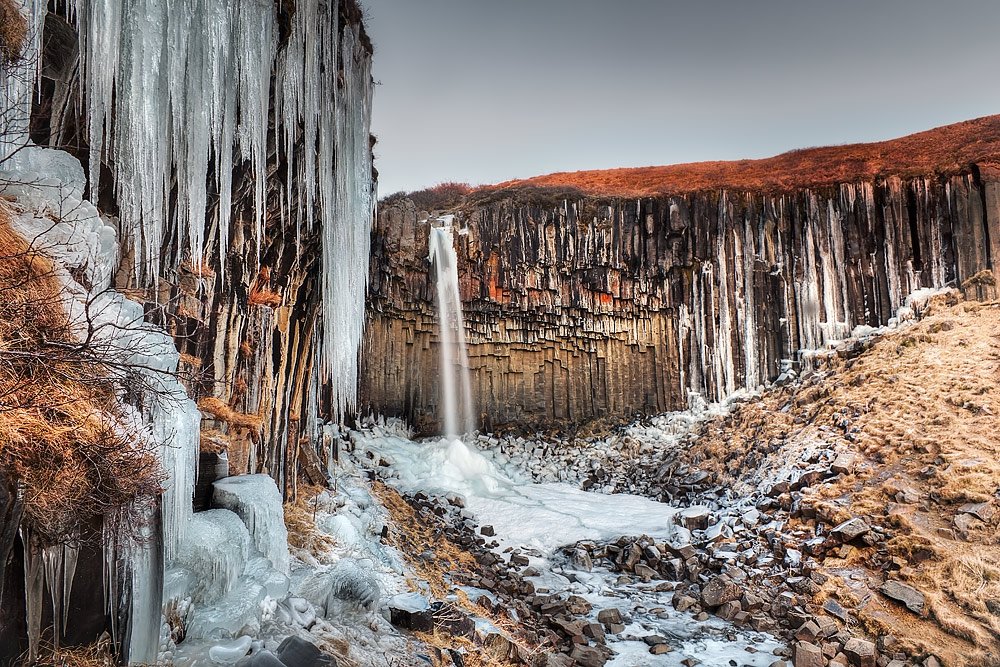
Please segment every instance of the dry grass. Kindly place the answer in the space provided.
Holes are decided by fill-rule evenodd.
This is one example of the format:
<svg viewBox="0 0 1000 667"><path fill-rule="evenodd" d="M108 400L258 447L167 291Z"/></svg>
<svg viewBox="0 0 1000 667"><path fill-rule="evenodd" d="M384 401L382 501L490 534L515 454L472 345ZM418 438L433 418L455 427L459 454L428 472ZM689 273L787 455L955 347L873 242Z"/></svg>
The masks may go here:
<svg viewBox="0 0 1000 667"><path fill-rule="evenodd" d="M33 667L116 667L120 664L115 655L110 642L98 642L98 643L82 647L62 648L55 650L50 647L41 646L40 658L32 663Z"/></svg>
<svg viewBox="0 0 1000 667"><path fill-rule="evenodd" d="M201 451L217 452L226 451L229 459L230 474L235 475L251 472L249 468L250 451L253 443L259 442L263 425L263 419L260 414L249 414L237 411L220 399L213 397L206 397L198 400L198 408L216 420L227 424L231 430L227 434L215 429L203 429L200 442Z"/></svg>
<svg viewBox="0 0 1000 667"><path fill-rule="evenodd" d="M439 600L444 600L454 591L450 581L454 576L466 577L477 572L478 564L470 553L452 542L439 530L426 524L409 504L393 489L380 482L374 482L371 491L390 515L389 541L406 559L410 568L420 580L428 584L431 594ZM476 650L465 653L466 666L474 667L490 667L512 664L501 647L484 647L471 645L467 640L440 633L419 633L419 638L438 649L467 649L471 646ZM518 638L523 629L509 618L499 616L492 611L470 601L465 594L458 590L457 604L467 613L487 619L510 637ZM518 639L517 648L521 654L532 655L538 649ZM428 553L434 554L432 558L420 557Z"/></svg>
<svg viewBox="0 0 1000 667"><path fill-rule="evenodd" d="M48 258L29 248L28 244L10 228L7 210L0 208L0 349L0 471L21 486L24 492L24 521L43 543L55 543L74 538L82 526L93 525L99 517L114 515L140 498L151 498L158 494L163 475L152 443L124 428L117 396L124 382L81 350L70 329L59 282Z"/></svg>
<svg viewBox="0 0 1000 667"><path fill-rule="evenodd" d="M6 66L18 59L23 49L27 36L28 24L12 0L0 0L0 64Z"/></svg>
<svg viewBox="0 0 1000 667"><path fill-rule="evenodd" d="M223 422L236 429L243 429L250 432L252 437L258 437L263 423L262 417L258 414L250 414L237 411L220 399L213 397L208 397L200 399L197 406L201 411L206 413L216 420Z"/></svg>
<svg viewBox="0 0 1000 667"><path fill-rule="evenodd" d="M281 295L270 289L270 269L266 266L262 266L258 275L255 279L248 292L248 303L252 306L261 306L273 309L280 307L282 304L282 299Z"/></svg>
<svg viewBox="0 0 1000 667"><path fill-rule="evenodd" d="M300 483L298 488L299 492L295 500L284 503L284 519L288 534L288 542L291 547L306 551L321 563L329 562L330 551L336 544L336 540L330 535L318 529L315 522L316 500L317 496L325 490L321 487Z"/></svg>
<svg viewBox="0 0 1000 667"><path fill-rule="evenodd" d="M807 187L871 179L887 175L907 176L953 173L979 162L988 171L1000 156L1000 114L950 125L888 141L795 150L768 159L707 162L662 166L559 173L507 182L481 189L504 194L534 188L577 189L583 194L632 197L677 194L723 188L778 192Z"/></svg>
<svg viewBox="0 0 1000 667"><path fill-rule="evenodd" d="M807 491L805 500L828 522L833 524L851 516L865 516L875 524L891 527L895 534L880 548L858 550L847 562L829 558L826 565L863 570L875 589L891 559L903 565L896 575L925 593L929 613L923 619L876 595L858 616L869 628L883 627L908 645L938 654L950 665L983 665L1000 655L1000 543L997 530L1000 508L989 521L973 521L964 535L954 524L963 504L985 502L996 508L1000 494L1000 440L996 434L1000 409L1000 303L959 302L953 297L936 301L925 318L912 327L884 336L869 350L854 360L835 359L822 380L798 389L773 390L758 401L742 405L731 417L710 423L704 435L685 455L688 461L712 472L716 481L740 485L742 472L778 464L782 458L795 457L799 447L818 440L841 451L854 452L860 467L853 473ZM790 526L808 526L809 522L797 521Z"/></svg>

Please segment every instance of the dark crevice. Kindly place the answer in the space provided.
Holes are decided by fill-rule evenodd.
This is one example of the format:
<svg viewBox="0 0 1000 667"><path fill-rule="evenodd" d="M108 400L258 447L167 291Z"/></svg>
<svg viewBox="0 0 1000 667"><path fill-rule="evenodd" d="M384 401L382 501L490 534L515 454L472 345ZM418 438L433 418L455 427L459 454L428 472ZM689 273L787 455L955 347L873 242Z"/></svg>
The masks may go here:
<svg viewBox="0 0 1000 667"><path fill-rule="evenodd" d="M978 192L979 197L982 210L982 222L983 228L984 250L986 261L986 267L993 269L991 250L990 228L985 184L982 179L980 167L976 164L972 164L972 170L973 182Z"/></svg>
<svg viewBox="0 0 1000 667"><path fill-rule="evenodd" d="M922 263L919 232L917 207L916 196L913 183L906 190L906 202L907 212L910 234L913 271L922 271Z"/></svg>

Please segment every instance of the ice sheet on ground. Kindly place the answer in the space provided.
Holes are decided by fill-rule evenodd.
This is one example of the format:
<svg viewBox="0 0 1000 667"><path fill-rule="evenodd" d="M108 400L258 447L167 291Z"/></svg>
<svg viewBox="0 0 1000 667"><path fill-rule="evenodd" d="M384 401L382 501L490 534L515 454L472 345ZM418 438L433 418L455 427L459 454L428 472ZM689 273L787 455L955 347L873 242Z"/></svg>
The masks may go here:
<svg viewBox="0 0 1000 667"><path fill-rule="evenodd" d="M517 483L504 476L493 463L477 451L458 440L417 442L394 436L373 437L363 432L351 432L359 452L370 451L376 456L386 455L393 460L393 469L399 473L398 483L404 490L430 492L439 494L458 493L465 498L466 508L476 516L481 525L493 525L499 542L511 546L525 546L547 551L582 540L608 539L624 535L644 534L663 539L672 539L676 533L673 518L676 508L642 497L622 494L613 496L590 493L566 484L543 484Z"/></svg>

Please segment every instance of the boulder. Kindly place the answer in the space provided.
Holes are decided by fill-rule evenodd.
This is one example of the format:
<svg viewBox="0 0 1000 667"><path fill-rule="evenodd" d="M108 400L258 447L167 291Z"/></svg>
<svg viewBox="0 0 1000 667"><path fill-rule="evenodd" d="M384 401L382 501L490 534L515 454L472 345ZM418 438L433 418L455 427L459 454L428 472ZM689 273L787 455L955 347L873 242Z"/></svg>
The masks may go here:
<svg viewBox="0 0 1000 667"><path fill-rule="evenodd" d="M817 645L805 642L800 642L795 645L793 653L793 667L825 667L826 660L822 653L822 649Z"/></svg>
<svg viewBox="0 0 1000 667"><path fill-rule="evenodd" d="M701 595L701 600L705 606L713 609L731 601L739 600L742 594L741 588L726 578L720 576L712 579L702 588Z"/></svg>
<svg viewBox="0 0 1000 667"><path fill-rule="evenodd" d="M267 650L261 650L254 654L245 657L236 662L234 667L287 667L284 663L279 660L273 653Z"/></svg>
<svg viewBox="0 0 1000 667"><path fill-rule="evenodd" d="M869 532L870 527L864 519L856 517L844 522L837 526L831 531L833 535L838 537L844 542L849 542L862 536Z"/></svg>
<svg viewBox="0 0 1000 667"><path fill-rule="evenodd" d="M387 605L391 624L399 628L413 631L428 632L432 631L434 627L434 618L429 601L423 596L417 593L399 594L390 599Z"/></svg>
<svg viewBox="0 0 1000 667"><path fill-rule="evenodd" d="M310 642L297 636L291 636L283 640L276 652L276 656L281 663L287 667L337 667L337 662L335 658L323 652Z"/></svg>
<svg viewBox="0 0 1000 667"><path fill-rule="evenodd" d="M843 648L843 652L847 657L852 667L876 667L876 661L877 657L876 650L874 643L858 638L851 638L845 644Z"/></svg>
<svg viewBox="0 0 1000 667"><path fill-rule="evenodd" d="M884 583L880 590L886 596L902 604L913 613L922 614L924 609L925 601L924 595L919 591L911 586L895 580L889 580Z"/></svg>

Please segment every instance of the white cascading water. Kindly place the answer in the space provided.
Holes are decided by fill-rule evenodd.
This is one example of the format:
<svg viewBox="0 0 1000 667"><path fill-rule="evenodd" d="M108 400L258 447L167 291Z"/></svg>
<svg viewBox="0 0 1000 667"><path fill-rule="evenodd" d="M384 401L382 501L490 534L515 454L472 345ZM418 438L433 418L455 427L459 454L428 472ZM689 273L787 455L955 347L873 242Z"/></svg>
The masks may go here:
<svg viewBox="0 0 1000 667"><path fill-rule="evenodd" d="M474 416L464 322L458 281L457 260L452 233L453 216L444 216L431 223L429 242L429 260L434 264L440 332L440 368L441 400L440 405L445 436L450 440L460 439L461 435L471 433L476 427Z"/></svg>

